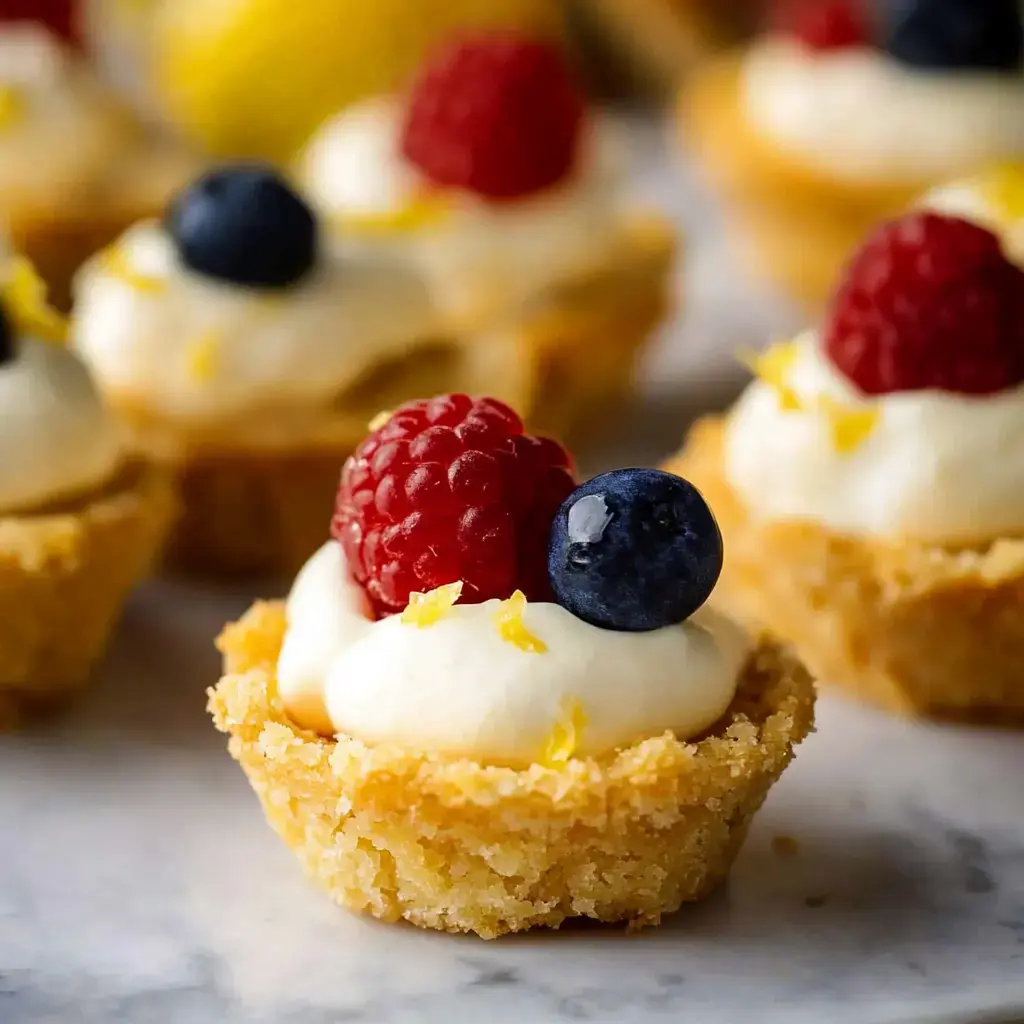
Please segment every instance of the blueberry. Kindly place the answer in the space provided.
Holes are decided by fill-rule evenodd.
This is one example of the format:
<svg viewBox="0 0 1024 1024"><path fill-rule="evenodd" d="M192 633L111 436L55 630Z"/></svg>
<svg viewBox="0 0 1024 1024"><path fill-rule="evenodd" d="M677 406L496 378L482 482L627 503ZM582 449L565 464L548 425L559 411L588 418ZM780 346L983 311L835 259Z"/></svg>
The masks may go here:
<svg viewBox="0 0 1024 1024"><path fill-rule="evenodd" d="M16 354L14 335L14 329L5 311L0 307L0 366L1 366L13 360Z"/></svg>
<svg viewBox="0 0 1024 1024"><path fill-rule="evenodd" d="M273 169L255 165L241 165L212 170L193 183L176 198L165 217L165 225L176 244L184 264L202 275L239 285L265 289L285 288L296 283L312 268L316 255L318 226L309 207Z"/></svg>
<svg viewBox="0 0 1024 1024"><path fill-rule="evenodd" d="M698 490L680 477L654 469L623 469L599 475L573 492L560 507L551 529L548 553L548 576L557 601L576 616L596 626L619 631L647 631L683 622L707 601L721 573L723 561L722 538L712 512Z"/></svg>
<svg viewBox="0 0 1024 1024"><path fill-rule="evenodd" d="M930 70L963 69L1016 70L1024 63L1024 37L1019 0L899 0L889 6L886 48L891 55L903 63Z"/></svg>

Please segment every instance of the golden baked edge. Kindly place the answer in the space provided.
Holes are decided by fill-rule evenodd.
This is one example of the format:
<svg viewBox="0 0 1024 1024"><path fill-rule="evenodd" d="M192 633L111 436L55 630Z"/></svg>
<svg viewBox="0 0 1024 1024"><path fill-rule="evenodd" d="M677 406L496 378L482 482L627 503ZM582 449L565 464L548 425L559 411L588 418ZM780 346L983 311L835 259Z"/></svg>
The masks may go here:
<svg viewBox="0 0 1024 1024"><path fill-rule="evenodd" d="M276 694L275 663L285 630L284 607L279 604L258 604L220 636L227 674L209 693L209 709L260 800L269 823L337 903L387 921L405 919L418 926L491 938L539 926L556 927L572 916L647 925L710 892L727 873L743 841L751 819L813 725L813 685L807 673L786 651L770 642L761 643L746 668L733 705L712 732L695 742L680 742L670 733L641 742L606 759L573 759L557 770L536 765L524 771L445 759L384 745L370 747L349 736L330 741L294 727Z"/></svg>
<svg viewBox="0 0 1024 1024"><path fill-rule="evenodd" d="M983 547L964 549L838 535L812 522L762 522L751 516L723 476L724 419L711 416L695 425L682 452L665 467L696 484L714 510L725 539L726 567L713 601L740 620L763 627L792 645L818 681L894 711L946 719L1013 725L1024 725L1024 694L1020 667L1024 662L1024 538L996 538Z"/></svg>

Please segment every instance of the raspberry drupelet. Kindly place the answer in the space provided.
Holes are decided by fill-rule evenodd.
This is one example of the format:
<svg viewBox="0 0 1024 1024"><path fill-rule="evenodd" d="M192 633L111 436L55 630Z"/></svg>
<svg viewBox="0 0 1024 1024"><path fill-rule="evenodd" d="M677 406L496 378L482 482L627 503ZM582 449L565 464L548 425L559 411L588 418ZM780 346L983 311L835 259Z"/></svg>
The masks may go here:
<svg viewBox="0 0 1024 1024"><path fill-rule="evenodd" d="M403 154L431 183L442 188L462 189L494 202L515 200L554 186L568 176L574 167L585 118L584 97L561 50L555 45L518 36L511 32L464 38L443 49L426 67L412 90L402 140Z"/></svg>
<svg viewBox="0 0 1024 1024"><path fill-rule="evenodd" d="M772 23L776 30L795 37L805 46L816 51L831 51L869 45L871 41L872 31L863 6L864 0L778 0L774 9Z"/></svg>
<svg viewBox="0 0 1024 1024"><path fill-rule="evenodd" d="M969 221L932 213L915 213L881 226L856 255L836 295L826 327L824 345L832 361L865 395L931 389L970 395L993 394L1024 382L1024 272L1007 259L995 234Z"/></svg>
<svg viewBox="0 0 1024 1024"><path fill-rule="evenodd" d="M455 394L404 404L364 441L343 468L331 533L341 544L354 577L364 587L379 616L403 611L412 592L425 592L460 580L463 584L461 604L508 598L517 588L531 601L551 600L547 572L547 545L553 516L576 485L570 455L556 441L527 435L518 415L498 400Z"/></svg>

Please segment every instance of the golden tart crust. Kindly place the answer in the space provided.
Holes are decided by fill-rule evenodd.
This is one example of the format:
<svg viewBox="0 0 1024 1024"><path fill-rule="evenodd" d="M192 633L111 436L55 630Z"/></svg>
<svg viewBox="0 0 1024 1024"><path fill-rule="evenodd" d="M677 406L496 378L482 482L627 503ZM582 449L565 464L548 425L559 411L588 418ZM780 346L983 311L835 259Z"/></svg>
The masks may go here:
<svg viewBox="0 0 1024 1024"><path fill-rule="evenodd" d="M700 68L679 98L678 116L681 132L690 144L711 183L722 192L730 205L731 229L741 250L763 275L809 306L819 306L828 297L846 260L878 222L901 213L934 182L841 181L784 152L754 130L744 116L740 101L741 54L732 54Z"/></svg>
<svg viewBox="0 0 1024 1024"><path fill-rule="evenodd" d="M715 600L743 621L756 623L792 643L817 679L899 713L1024 725L1024 687L1020 667L1024 662L1024 538L996 538L984 547L955 549L915 543L840 536L813 522L761 522L753 518L723 476L723 419L713 417L696 424L682 453L666 467L698 485L715 511L729 552Z"/></svg>
<svg viewBox="0 0 1024 1024"><path fill-rule="evenodd" d="M66 703L86 684L93 666L102 653L129 591L147 572L159 552L177 511L177 501L169 473L152 467L136 466L127 469L111 484L82 502L33 513L0 516L0 728L12 727L34 712L48 710Z"/></svg>
<svg viewBox="0 0 1024 1024"><path fill-rule="evenodd" d="M288 719L276 691L276 661L286 626L283 604L258 604L220 636L226 673L209 697L216 728L229 734L229 750L245 771L271 824L314 879L341 905L389 921L404 919L422 927L494 937L539 926L556 927L572 916L645 925L708 893L726 875L744 839L750 819L793 756L793 748L813 727L813 684L804 669L780 647L763 642L746 667L735 700L719 724L698 742L681 742L668 732L602 759L571 759L563 767L517 770L431 756L390 746L369 746L347 735L330 741L295 727Z"/></svg>
<svg viewBox="0 0 1024 1024"><path fill-rule="evenodd" d="M553 289L527 311L520 323L492 327L471 336L428 340L406 356L376 368L338 396L330 407L303 411L301 420L273 408L260 415L260 437L242 442L247 430L234 426L224 435L151 420L124 395L108 394L106 398L128 426L141 454L172 466L179 479L185 507L168 552L171 566L208 575L294 575L322 542L332 511L343 461L365 437L368 423L376 414L412 398L454 390L493 394L522 412L531 430L563 437L608 421L610 407L630 395L638 353L669 310L670 275L676 246L671 232L659 219L636 221L626 248L594 275Z"/></svg>

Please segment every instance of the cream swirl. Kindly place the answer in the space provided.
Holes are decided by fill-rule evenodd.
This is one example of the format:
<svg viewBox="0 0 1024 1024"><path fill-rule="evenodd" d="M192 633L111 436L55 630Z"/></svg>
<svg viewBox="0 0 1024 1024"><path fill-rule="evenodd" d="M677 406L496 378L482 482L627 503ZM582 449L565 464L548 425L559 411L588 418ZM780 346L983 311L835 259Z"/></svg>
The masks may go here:
<svg viewBox="0 0 1024 1024"><path fill-rule="evenodd" d="M122 454L118 431L101 403L85 367L70 351L58 345L27 338L16 341L13 358L0 366L0 407L3 411L3 427L0 431L0 511L9 512L36 508L102 485L115 473Z"/></svg>
<svg viewBox="0 0 1024 1024"><path fill-rule="evenodd" d="M747 122L776 145L839 179L897 184L923 182L955 176L1001 158L1024 155L1024 75L1008 72L928 72L902 65L880 51L864 48L814 53L789 40L770 39L750 50L742 70L741 98Z"/></svg>
<svg viewBox="0 0 1024 1024"><path fill-rule="evenodd" d="M278 691L295 722L324 734L345 733L372 743L390 743L417 750L517 767L541 762L552 735L574 706L583 714L574 754L594 757L669 730L686 739L707 729L725 712L735 692L738 675L750 650L749 639L737 626L707 608L683 624L647 633L612 632L589 625L556 604L529 604L524 611L524 626L547 647L546 653L530 653L503 639L492 620L499 602L452 607L442 619L423 629L403 623L400 615L371 622L362 592L349 578L341 547L332 540L310 559L296 580L287 605L288 630L278 663Z"/></svg>
<svg viewBox="0 0 1024 1024"><path fill-rule="evenodd" d="M134 226L111 251L89 262L76 280L76 307L71 341L91 367L102 389L118 402L126 402L173 421L223 423L258 411L322 404L380 360L398 357L422 343L438 329L437 317L419 275L390 261L322 254L309 276L287 290L263 292L204 277L185 268L168 234L155 222Z"/></svg>
<svg viewBox="0 0 1024 1024"><path fill-rule="evenodd" d="M777 388L762 380L750 384L730 415L726 434L725 471L728 480L754 516L770 520L810 520L842 533L909 539L929 543L968 543L1024 533L1024 385L996 395L976 397L929 390L893 393L867 399L836 369L822 349L816 332L809 332L798 340L795 357L782 383L796 396L800 409L787 408ZM823 399L846 410L873 409L878 414L870 431L852 451L838 451L830 432L828 408Z"/></svg>
<svg viewBox="0 0 1024 1024"><path fill-rule="evenodd" d="M428 277L440 305L458 317L475 317L528 301L535 294L595 265L607 252L622 224L620 195L625 148L610 124L598 122L584 145L576 173L566 182L535 197L495 204L461 192L429 193L415 168L404 160L400 151L401 107L397 100L378 98L351 108L326 124L310 143L299 164L299 178L314 203L335 226L338 244L359 249L383 247L402 253Z"/></svg>

